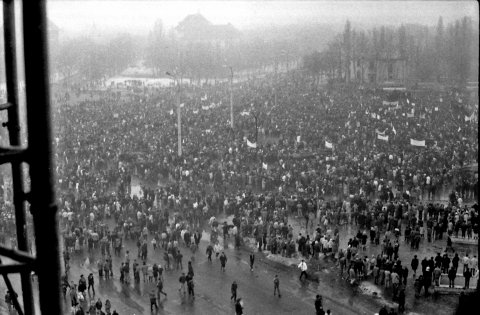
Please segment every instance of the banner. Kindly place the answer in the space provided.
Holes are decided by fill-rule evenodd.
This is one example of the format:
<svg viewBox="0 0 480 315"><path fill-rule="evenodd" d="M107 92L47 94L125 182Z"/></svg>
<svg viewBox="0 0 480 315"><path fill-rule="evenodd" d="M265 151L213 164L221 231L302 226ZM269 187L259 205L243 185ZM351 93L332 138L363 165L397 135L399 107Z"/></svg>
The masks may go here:
<svg viewBox="0 0 480 315"><path fill-rule="evenodd" d="M250 142L247 138L247 146L251 148L257 148L257 144L255 143Z"/></svg>
<svg viewBox="0 0 480 315"><path fill-rule="evenodd" d="M198 110L194 110L193 113L194 114L198 114L199 111Z"/></svg>
<svg viewBox="0 0 480 315"><path fill-rule="evenodd" d="M169 111L169 114L171 115L175 114L174 113L173 109Z"/></svg>
<svg viewBox="0 0 480 315"><path fill-rule="evenodd" d="M375 119L377 117L375 113L373 113L372 112L371 117Z"/></svg>
<svg viewBox="0 0 480 315"><path fill-rule="evenodd" d="M434 110L437 111L439 110L438 107L435 107Z"/></svg>
<svg viewBox="0 0 480 315"><path fill-rule="evenodd" d="M383 101L382 104L386 106L398 106L399 102L397 101L390 102L388 101Z"/></svg>
<svg viewBox="0 0 480 315"><path fill-rule="evenodd" d="M207 110L211 107L207 106L202 105L202 109L205 110Z"/></svg>
<svg viewBox="0 0 480 315"><path fill-rule="evenodd" d="M206 101L207 100L207 96L205 93L204 97L201 97L201 101Z"/></svg>
<svg viewBox="0 0 480 315"><path fill-rule="evenodd" d="M268 166L266 163L262 163L262 168L266 170L267 170Z"/></svg>
<svg viewBox="0 0 480 315"><path fill-rule="evenodd" d="M379 140L388 141L388 136L383 136L379 134L378 133L377 137Z"/></svg>
<svg viewBox="0 0 480 315"><path fill-rule="evenodd" d="M301 136L297 136L297 137L296 141L299 142L300 142Z"/></svg>
<svg viewBox="0 0 480 315"><path fill-rule="evenodd" d="M119 116L119 114L118 113L114 113L113 117L116 118L120 117Z"/></svg>
<svg viewBox="0 0 480 315"><path fill-rule="evenodd" d="M325 147L331 149L333 149L333 144L327 141L325 141Z"/></svg>
<svg viewBox="0 0 480 315"><path fill-rule="evenodd" d="M412 139L410 139L410 144L414 146L420 146L425 147L425 140L420 141Z"/></svg>
<svg viewBox="0 0 480 315"><path fill-rule="evenodd" d="M474 116L473 112L471 115L472 116L465 116L465 122L472 121Z"/></svg>
<svg viewBox="0 0 480 315"><path fill-rule="evenodd" d="M244 111L239 114L242 116L249 116L250 114L250 112L246 111Z"/></svg>
<svg viewBox="0 0 480 315"><path fill-rule="evenodd" d="M185 104L183 103L181 103L180 106L180 108L183 108Z"/></svg>

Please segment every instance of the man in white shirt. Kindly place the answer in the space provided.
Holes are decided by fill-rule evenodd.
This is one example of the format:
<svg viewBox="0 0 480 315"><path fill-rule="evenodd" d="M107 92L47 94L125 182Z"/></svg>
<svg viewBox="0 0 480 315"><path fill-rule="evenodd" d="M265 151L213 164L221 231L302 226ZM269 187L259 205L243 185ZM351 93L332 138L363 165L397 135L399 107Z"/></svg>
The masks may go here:
<svg viewBox="0 0 480 315"><path fill-rule="evenodd" d="M303 258L302 260L298 266L298 267L301 271L300 277L299 280L302 280L302 276L305 275L305 278L308 278L307 272L306 272L308 268L306 263L305 262Z"/></svg>

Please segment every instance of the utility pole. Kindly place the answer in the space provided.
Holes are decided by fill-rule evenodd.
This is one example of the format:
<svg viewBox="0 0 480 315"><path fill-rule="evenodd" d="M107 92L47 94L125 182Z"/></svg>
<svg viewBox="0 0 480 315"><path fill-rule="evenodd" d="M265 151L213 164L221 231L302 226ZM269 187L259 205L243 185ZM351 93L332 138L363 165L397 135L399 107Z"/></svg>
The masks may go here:
<svg viewBox="0 0 480 315"><path fill-rule="evenodd" d="M233 80L234 72L233 74L233 69L230 65L231 76L230 81L230 114L231 128L233 133L234 127L234 123L233 106Z"/></svg>
<svg viewBox="0 0 480 315"><path fill-rule="evenodd" d="M177 86L176 98L177 116L177 125L178 145L178 156L181 157L182 155L182 148L181 127L181 117L180 98L181 88L180 83L177 78L176 75L169 73L171 72L166 72L167 75L173 78Z"/></svg>

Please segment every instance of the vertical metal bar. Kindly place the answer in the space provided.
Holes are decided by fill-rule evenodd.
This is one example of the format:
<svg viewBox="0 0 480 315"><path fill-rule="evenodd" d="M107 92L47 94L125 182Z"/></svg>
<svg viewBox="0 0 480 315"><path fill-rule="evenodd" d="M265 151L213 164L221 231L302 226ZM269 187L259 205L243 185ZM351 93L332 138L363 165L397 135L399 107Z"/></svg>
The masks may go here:
<svg viewBox="0 0 480 315"><path fill-rule="evenodd" d="M57 214L54 188L51 134L50 90L49 83L48 54L46 9L46 0L29 1L22 0L25 65L25 75L29 149L35 156L29 159L31 184L31 210L34 220L37 253L38 273L40 308L42 314L63 314L62 310L60 286L60 269L59 240Z"/></svg>
<svg viewBox="0 0 480 315"><path fill-rule="evenodd" d="M7 101L13 105L8 109L8 127L10 144L14 146L21 146L20 122L18 96L17 59L16 49L15 24L15 5L14 0L3 0L4 39L5 63L6 81ZM23 198L24 188L24 176L21 161L13 161L12 166L13 200L15 208L16 229L18 249L23 251L28 252L27 232L26 228L25 205ZM24 313L29 314L34 314L31 277L29 270L21 273L22 292L24 308Z"/></svg>

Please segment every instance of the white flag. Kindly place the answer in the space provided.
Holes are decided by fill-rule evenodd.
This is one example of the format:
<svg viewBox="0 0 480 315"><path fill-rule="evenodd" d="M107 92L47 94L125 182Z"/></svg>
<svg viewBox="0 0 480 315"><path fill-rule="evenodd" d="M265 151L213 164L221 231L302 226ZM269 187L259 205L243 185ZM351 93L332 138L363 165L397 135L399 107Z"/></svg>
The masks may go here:
<svg viewBox="0 0 480 315"><path fill-rule="evenodd" d="M297 142L300 142L301 136L297 136L297 140L296 138Z"/></svg>
<svg viewBox="0 0 480 315"><path fill-rule="evenodd" d="M471 116L465 116L465 122L472 121L473 119L474 115L473 112Z"/></svg>
<svg viewBox="0 0 480 315"><path fill-rule="evenodd" d="M266 163L262 163L262 168L266 170L267 170L268 165Z"/></svg>
<svg viewBox="0 0 480 315"><path fill-rule="evenodd" d="M118 113L114 113L113 117L116 118L120 117L119 116L119 114Z"/></svg>
<svg viewBox="0 0 480 315"><path fill-rule="evenodd" d="M250 142L247 138L247 146L251 148L257 148L257 144L255 143Z"/></svg>
<svg viewBox="0 0 480 315"><path fill-rule="evenodd" d="M327 141L325 141L325 147L328 148L333 149L333 144Z"/></svg>
<svg viewBox="0 0 480 315"><path fill-rule="evenodd" d="M383 136L379 134L378 133L377 138L380 140L388 141L388 136Z"/></svg>
<svg viewBox="0 0 480 315"><path fill-rule="evenodd" d="M169 114L172 115L173 115L174 111L172 110L174 109L170 110Z"/></svg>
<svg viewBox="0 0 480 315"><path fill-rule="evenodd" d="M397 133L392 123L392 131L396 136Z"/></svg>
<svg viewBox="0 0 480 315"><path fill-rule="evenodd" d="M410 144L414 146L421 146L425 147L425 140L420 141L418 140L410 139Z"/></svg>
<svg viewBox="0 0 480 315"><path fill-rule="evenodd" d="M181 108L183 108L185 104L183 103L182 103L178 106Z"/></svg>
<svg viewBox="0 0 480 315"><path fill-rule="evenodd" d="M437 111L439 110L438 107L435 107L434 110Z"/></svg>

